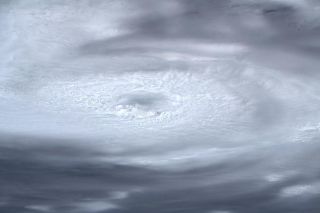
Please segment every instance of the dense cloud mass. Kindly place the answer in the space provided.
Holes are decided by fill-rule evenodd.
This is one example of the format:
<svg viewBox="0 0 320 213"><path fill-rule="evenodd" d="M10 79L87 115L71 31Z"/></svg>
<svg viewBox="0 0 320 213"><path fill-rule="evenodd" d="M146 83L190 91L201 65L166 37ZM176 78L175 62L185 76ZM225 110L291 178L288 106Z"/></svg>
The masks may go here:
<svg viewBox="0 0 320 213"><path fill-rule="evenodd" d="M320 213L320 208L320 71L320 1L316 0L52 0L1 0L0 5L0 60L0 212L9 213L219 213Z"/></svg>

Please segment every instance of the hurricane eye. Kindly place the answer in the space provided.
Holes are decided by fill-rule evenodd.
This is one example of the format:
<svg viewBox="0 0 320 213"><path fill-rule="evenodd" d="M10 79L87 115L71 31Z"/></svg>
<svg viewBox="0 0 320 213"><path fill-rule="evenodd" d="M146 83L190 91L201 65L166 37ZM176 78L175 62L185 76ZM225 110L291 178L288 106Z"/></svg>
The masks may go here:
<svg viewBox="0 0 320 213"><path fill-rule="evenodd" d="M118 98L118 103L122 105L126 105L137 106L148 108L157 107L163 104L166 102L166 98L161 94L157 93L139 92L136 93L128 94L123 95Z"/></svg>
<svg viewBox="0 0 320 213"><path fill-rule="evenodd" d="M115 108L115 114L122 117L137 118L145 118L159 116L165 111L166 105L169 105L167 98L163 94L159 93L146 92L142 91L126 94L119 96L116 101L117 103L114 108Z"/></svg>

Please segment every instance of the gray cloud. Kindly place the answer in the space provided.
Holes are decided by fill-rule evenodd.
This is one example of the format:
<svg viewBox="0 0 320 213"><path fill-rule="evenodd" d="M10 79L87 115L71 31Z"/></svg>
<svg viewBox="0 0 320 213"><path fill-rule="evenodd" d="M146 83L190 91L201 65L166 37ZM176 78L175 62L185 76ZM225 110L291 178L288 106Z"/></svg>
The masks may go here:
<svg viewBox="0 0 320 213"><path fill-rule="evenodd" d="M8 213L66 212L155 213L169 212L200 213L319 213L320 186L319 145L319 71L319 1L272 0L268 1L180 0L60 1L17 0L12 2L0 1L0 21L2 28L0 35L3 44L0 49L0 211Z"/></svg>

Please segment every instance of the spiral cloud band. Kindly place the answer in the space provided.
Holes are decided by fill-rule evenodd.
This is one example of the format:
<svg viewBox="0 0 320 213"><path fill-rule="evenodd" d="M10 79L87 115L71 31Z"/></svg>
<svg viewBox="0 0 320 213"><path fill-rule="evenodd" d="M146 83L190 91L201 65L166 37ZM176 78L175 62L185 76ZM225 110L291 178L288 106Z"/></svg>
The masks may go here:
<svg viewBox="0 0 320 213"><path fill-rule="evenodd" d="M320 59L320 2L316 0L161 0L69 0L13 0L0 2L1 44L0 52L0 212L29 213L86 213L90 212L131 213L162 213L166 212L197 213L318 213L320 209L320 109Z"/></svg>

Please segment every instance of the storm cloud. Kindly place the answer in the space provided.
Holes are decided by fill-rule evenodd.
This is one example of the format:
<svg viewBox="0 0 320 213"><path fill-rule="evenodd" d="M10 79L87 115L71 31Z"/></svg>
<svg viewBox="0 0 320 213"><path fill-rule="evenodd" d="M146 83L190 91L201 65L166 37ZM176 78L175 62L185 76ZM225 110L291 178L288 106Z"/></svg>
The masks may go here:
<svg viewBox="0 0 320 213"><path fill-rule="evenodd" d="M1 45L0 56L0 211L8 213L74 213L102 212L119 213L162 213L166 212L205 213L318 213L320 209L320 143L320 89L319 85L320 49L320 2L316 0L297 1L293 0L161 0L69 0L15 0L0 2Z"/></svg>

